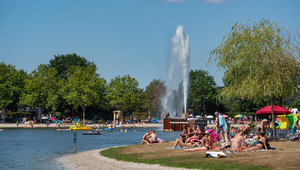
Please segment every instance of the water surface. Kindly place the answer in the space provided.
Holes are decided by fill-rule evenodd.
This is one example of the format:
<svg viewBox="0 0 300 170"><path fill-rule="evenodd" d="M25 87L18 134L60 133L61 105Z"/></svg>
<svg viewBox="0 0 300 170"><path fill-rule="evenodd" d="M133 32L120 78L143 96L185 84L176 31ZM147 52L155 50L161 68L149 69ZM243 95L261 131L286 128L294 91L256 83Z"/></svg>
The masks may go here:
<svg viewBox="0 0 300 170"><path fill-rule="evenodd" d="M57 165L54 161L56 158L73 153L74 149L73 138L73 131L57 131L54 129L5 129L0 132L0 169L60 169L61 167ZM125 145L140 144L142 136L150 129L141 128L137 128L134 130L128 131L124 134L119 131L109 132L104 131L105 135L82 135L82 131L78 131L76 148L78 152L115 146ZM158 137L167 141L174 140L178 137L180 132L165 132L160 128L155 128Z"/></svg>

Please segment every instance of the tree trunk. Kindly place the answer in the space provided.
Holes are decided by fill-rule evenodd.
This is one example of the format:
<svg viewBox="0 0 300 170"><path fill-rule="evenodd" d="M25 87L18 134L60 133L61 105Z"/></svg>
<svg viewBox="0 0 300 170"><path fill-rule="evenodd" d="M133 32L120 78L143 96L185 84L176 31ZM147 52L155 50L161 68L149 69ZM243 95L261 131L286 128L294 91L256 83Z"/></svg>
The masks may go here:
<svg viewBox="0 0 300 170"><path fill-rule="evenodd" d="M239 114L241 114L241 99L240 98L238 99L239 103Z"/></svg>
<svg viewBox="0 0 300 170"><path fill-rule="evenodd" d="M1 120L2 118L5 122L5 113L6 115L5 110L5 106L6 105L2 106L2 111Z"/></svg>
<svg viewBox="0 0 300 170"><path fill-rule="evenodd" d="M38 110L37 121L40 122L41 120L41 116L43 113L43 109L41 105L39 105Z"/></svg>
<svg viewBox="0 0 300 170"><path fill-rule="evenodd" d="M82 105L83 115L83 124L85 124L85 105Z"/></svg>
<svg viewBox="0 0 300 170"><path fill-rule="evenodd" d="M150 107L148 107L148 120L150 117Z"/></svg>
<svg viewBox="0 0 300 170"><path fill-rule="evenodd" d="M273 101L273 97L271 97L271 104L272 118L272 125L273 135L273 139L277 140L276 137L276 133L275 118L274 109L273 105L274 107Z"/></svg>

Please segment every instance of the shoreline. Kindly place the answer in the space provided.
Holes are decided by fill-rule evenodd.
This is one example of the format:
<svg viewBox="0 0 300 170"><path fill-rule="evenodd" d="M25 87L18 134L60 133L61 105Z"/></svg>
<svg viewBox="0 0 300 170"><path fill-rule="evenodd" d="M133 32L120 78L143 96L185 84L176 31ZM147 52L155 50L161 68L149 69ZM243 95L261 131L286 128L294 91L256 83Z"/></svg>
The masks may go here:
<svg viewBox="0 0 300 170"><path fill-rule="evenodd" d="M56 126L55 124L51 124L48 126L44 123L37 123L33 124L33 128L31 128L31 125L27 124L20 123L18 127L17 127L16 123L0 123L0 129L15 129L20 128L20 129L24 128L29 129L48 128L53 129L67 129L74 125L72 125L68 124L64 126ZM159 127L163 128L163 124L161 123L155 123L157 124L152 123L149 123L145 124L136 124L135 127L138 128L152 128ZM230 126L237 128L240 126L244 125L245 126L247 124L233 124ZM125 124L124 127L127 128L134 128L134 125L132 124ZM216 127L216 125L214 124L208 124L207 127L212 128ZM94 128L94 124L87 124L86 126L89 127ZM99 124L95 124L96 125L96 129L99 125ZM109 123L108 127L112 126Z"/></svg>
<svg viewBox="0 0 300 170"><path fill-rule="evenodd" d="M42 123L37 123L33 124L33 128L31 128L31 125L27 124L19 124L18 128L16 124L17 123L0 123L0 129L15 129L20 128L20 129L24 128L29 129L46 128L55 129L60 129L69 128L74 125L67 124L66 126L57 126L54 124L50 124L48 127L46 124ZM159 123L155 124L150 123L148 124L136 124L135 127L137 128L143 127L146 128L163 127L163 124ZM127 128L134 128L134 126L131 124L127 124L123 126ZM94 128L94 124L88 124L85 126ZM99 125L100 124L96 124L96 129ZM110 124L107 126L110 127Z"/></svg>
<svg viewBox="0 0 300 170"><path fill-rule="evenodd" d="M55 159L54 161L58 164L58 168L66 169L70 170L77 169L90 169L111 170L120 169L125 170L129 170L133 169L138 170L153 169L158 170L168 170L172 169L177 170L187 170L183 168L165 167L161 166L157 164L148 164L129 162L120 161L102 156L99 152L109 148L105 148L103 149L91 150L78 153L64 156Z"/></svg>

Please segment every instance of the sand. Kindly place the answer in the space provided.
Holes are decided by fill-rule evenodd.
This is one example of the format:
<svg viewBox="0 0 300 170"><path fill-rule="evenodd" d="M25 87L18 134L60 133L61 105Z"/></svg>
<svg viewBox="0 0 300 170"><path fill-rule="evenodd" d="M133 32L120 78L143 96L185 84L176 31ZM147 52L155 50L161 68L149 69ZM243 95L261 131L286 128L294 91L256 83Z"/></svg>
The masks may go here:
<svg viewBox="0 0 300 170"><path fill-rule="evenodd" d="M92 150L66 156L58 158L54 161L58 162L62 169L74 170L78 169L83 169L88 170L92 169L105 170L137 170L145 170L149 169L154 170L184 170L183 168L179 168L163 167L159 165L139 164L140 163L127 162L119 161L102 156L98 153L103 149L99 150Z"/></svg>

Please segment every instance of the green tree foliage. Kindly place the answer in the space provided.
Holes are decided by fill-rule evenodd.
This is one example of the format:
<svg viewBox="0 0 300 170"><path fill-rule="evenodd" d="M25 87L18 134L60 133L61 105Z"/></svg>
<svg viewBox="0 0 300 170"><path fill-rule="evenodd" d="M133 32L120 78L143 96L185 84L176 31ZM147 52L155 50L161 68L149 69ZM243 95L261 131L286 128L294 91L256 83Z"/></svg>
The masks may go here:
<svg viewBox="0 0 300 170"><path fill-rule="evenodd" d="M62 78L66 79L68 71L71 66L81 66L85 67L94 66L96 65L92 62L87 61L84 57L81 57L75 53L71 54L61 55L55 55L54 58L49 61L50 63L46 66L49 68L55 68L57 72L57 76L58 75Z"/></svg>
<svg viewBox="0 0 300 170"><path fill-rule="evenodd" d="M224 97L245 99L262 98L268 98L272 106L275 98L285 98L293 94L297 88L297 85L300 71L299 68L299 63L295 57L291 46L290 33L283 28L279 27L276 23L272 23L266 20L263 20L256 24L242 24L236 23L229 34L225 36L221 44L211 52L210 62L213 61L217 62L217 67L220 69L225 70L224 81L228 85L223 88L220 95ZM272 108L272 118L273 134L275 138L276 133L273 108Z"/></svg>
<svg viewBox="0 0 300 170"><path fill-rule="evenodd" d="M216 89L216 84L213 77L214 76L210 76L207 71L201 70L191 70L190 73L190 88L189 93L188 102L191 108L195 108L195 111L198 112L206 113L208 112L212 113L216 107L216 94L217 96Z"/></svg>
<svg viewBox="0 0 300 170"><path fill-rule="evenodd" d="M156 113L156 117L159 111L161 103L160 99L165 92L166 91L166 87L165 87L164 83L159 80L153 80L146 88L145 93L144 91L146 107L148 108L149 114L152 113Z"/></svg>
<svg viewBox="0 0 300 170"><path fill-rule="evenodd" d="M96 69L97 70L95 66L84 67L76 66L72 66L69 70L67 74L67 81L66 79L64 83L64 87L62 90L63 94L63 98L70 104L76 107L80 106L82 108L83 114L83 119L85 122L85 115L86 107L98 104L104 102L105 89L105 85L106 83L104 79L99 77L99 74L96 73Z"/></svg>
<svg viewBox="0 0 300 170"><path fill-rule="evenodd" d="M71 54L61 55L56 55L53 57L55 58L50 60L48 65L46 66L49 68L55 68L57 72L57 75L64 79L68 79L67 74L69 69L73 66L80 66L84 67L95 66L93 62L90 62L85 59L85 58L80 56L75 53ZM57 101L58 101L57 109L65 114L68 114L72 112L73 115L74 113L74 107L68 104L62 96L60 93Z"/></svg>
<svg viewBox="0 0 300 170"><path fill-rule="evenodd" d="M126 75L122 77L118 76L111 80L107 88L107 99L109 102L114 108L119 109L125 112L132 113L133 111L137 111L141 107L143 102L142 93L142 89L138 88L138 81L134 78L132 78L128 75Z"/></svg>
<svg viewBox="0 0 300 170"><path fill-rule="evenodd" d="M15 69L15 67L11 65L6 65L4 62L0 63L0 107L7 107L11 109L16 109L19 101L19 97L24 86L24 80L26 77L26 73L22 70L19 71Z"/></svg>
<svg viewBox="0 0 300 170"><path fill-rule="evenodd" d="M60 79L56 74L57 74L56 70L53 68L47 69L46 65L40 64L37 69L32 72L25 81L25 84L23 92L20 99L22 104L26 106L33 107L38 107L40 106L42 110L47 109L56 110L57 101L58 95L58 91L61 84Z"/></svg>

